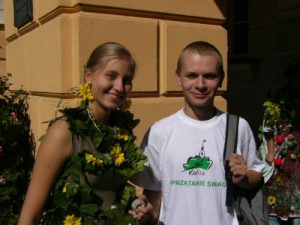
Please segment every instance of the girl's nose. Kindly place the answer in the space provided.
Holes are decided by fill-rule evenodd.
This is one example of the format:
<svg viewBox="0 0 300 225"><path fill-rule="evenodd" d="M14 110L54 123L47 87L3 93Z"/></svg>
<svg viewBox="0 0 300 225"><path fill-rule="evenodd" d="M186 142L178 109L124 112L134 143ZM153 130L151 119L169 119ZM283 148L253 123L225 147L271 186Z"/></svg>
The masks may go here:
<svg viewBox="0 0 300 225"><path fill-rule="evenodd" d="M117 78L114 82L114 89L118 91L119 92L123 92L124 88L123 80L118 78L118 80Z"/></svg>

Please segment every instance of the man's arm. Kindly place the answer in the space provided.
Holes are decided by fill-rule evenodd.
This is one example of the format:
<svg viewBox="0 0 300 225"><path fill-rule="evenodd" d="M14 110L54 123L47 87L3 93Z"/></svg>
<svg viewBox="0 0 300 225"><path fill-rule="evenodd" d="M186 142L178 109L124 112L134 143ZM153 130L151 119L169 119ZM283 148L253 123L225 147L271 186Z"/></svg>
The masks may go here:
<svg viewBox="0 0 300 225"><path fill-rule="evenodd" d="M245 189L251 189L257 187L262 181L262 173L253 170L249 170L247 167L247 163L243 156L236 154L232 154L230 158L230 162L229 164L232 175L232 182L239 187Z"/></svg>
<svg viewBox="0 0 300 225"><path fill-rule="evenodd" d="M146 197L146 198L149 202L148 204L150 203L152 207L151 225L157 225L159 220L160 209L161 205L162 193L161 191L153 191L145 189L144 192L143 192Z"/></svg>

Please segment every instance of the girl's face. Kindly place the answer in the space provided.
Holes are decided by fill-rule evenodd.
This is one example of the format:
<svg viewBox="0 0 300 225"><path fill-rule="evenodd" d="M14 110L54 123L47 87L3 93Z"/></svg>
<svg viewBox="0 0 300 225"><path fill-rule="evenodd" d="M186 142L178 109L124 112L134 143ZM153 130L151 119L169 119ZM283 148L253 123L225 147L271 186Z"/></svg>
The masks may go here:
<svg viewBox="0 0 300 225"><path fill-rule="evenodd" d="M104 67L93 69L95 70L88 70L85 75L87 83L91 84L91 90L94 96L94 100L97 106L95 107L99 107L103 110L106 111L117 109L126 97L131 93L133 76L131 73L130 65L128 61L123 59L110 59Z"/></svg>

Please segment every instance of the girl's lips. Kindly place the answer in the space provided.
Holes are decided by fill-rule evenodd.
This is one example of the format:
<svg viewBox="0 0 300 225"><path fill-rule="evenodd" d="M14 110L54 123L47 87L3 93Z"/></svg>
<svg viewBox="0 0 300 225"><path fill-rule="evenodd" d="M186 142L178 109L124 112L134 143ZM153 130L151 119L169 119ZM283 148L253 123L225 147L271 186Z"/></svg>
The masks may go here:
<svg viewBox="0 0 300 225"><path fill-rule="evenodd" d="M110 98L116 103L118 103L124 99L124 96L122 95L111 93L107 93Z"/></svg>

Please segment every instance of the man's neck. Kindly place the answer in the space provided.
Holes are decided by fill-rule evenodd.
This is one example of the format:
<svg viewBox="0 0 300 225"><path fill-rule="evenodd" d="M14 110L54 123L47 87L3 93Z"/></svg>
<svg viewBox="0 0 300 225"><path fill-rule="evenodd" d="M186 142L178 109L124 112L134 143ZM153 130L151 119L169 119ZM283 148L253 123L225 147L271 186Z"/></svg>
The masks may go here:
<svg viewBox="0 0 300 225"><path fill-rule="evenodd" d="M214 106L208 107L203 107L199 108L193 107L193 108L185 106L184 109L183 109L186 115L196 120L198 120L203 121L208 120L215 116L217 111L215 107Z"/></svg>

